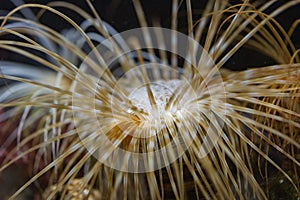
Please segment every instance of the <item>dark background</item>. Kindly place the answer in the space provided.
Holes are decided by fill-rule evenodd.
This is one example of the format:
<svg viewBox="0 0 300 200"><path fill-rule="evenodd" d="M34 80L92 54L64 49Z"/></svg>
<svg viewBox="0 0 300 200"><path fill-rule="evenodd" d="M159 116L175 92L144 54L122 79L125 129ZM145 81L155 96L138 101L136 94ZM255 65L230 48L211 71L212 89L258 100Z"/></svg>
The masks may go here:
<svg viewBox="0 0 300 200"><path fill-rule="evenodd" d="M133 5L132 0L91 0L94 6L102 18L114 27L119 32L135 28L139 26ZM226 64L225 67L236 70L242 70L251 67L256 67L275 64L275 63L272 59L250 49L243 48L236 53ZM152 25L152 20L158 20L162 27L170 28L171 14L171 8L172 0L141 0L143 8L147 18L149 27ZM297 5L280 14L276 19L286 30L292 23L296 19L300 18L300 5ZM60 18L51 16L46 14L43 18L49 26L51 26L56 29L63 29L67 28L66 22ZM179 21L180 28L184 29L186 25L185 3L183 3L179 15L180 23ZM69 2L77 5L91 14L91 12L85 0L65 0L65 2ZM195 12L196 13L200 13L206 3L206 0L198 1L192 0L192 6ZM12 10L15 6L8 0L0 0L0 10ZM297 48L300 48L300 27L298 27L295 32L292 39ZM28 3L35 3L46 4L54 0L23 0ZM267 12L272 10L282 4L286 0L281 0L274 4ZM72 17L73 20L78 20L75 13L64 10L62 10ZM234 0L236 1L229 1L234 4L242 2L243 1ZM268 2L267 0L263 0L260 2Z"/></svg>

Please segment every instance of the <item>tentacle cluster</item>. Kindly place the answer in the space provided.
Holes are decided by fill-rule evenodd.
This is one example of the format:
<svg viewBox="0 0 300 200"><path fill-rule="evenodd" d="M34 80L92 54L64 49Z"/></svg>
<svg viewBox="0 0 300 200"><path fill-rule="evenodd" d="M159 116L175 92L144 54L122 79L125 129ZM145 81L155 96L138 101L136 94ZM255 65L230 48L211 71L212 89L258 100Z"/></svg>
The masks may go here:
<svg viewBox="0 0 300 200"><path fill-rule="evenodd" d="M170 198L183 199L191 198L204 199L261 199L272 198L272 177L279 175L289 186L291 198L299 197L299 181L300 79L299 51L291 39L297 22L287 31L274 18L300 2L293 0L276 7L272 1L250 3L246 0L234 5L222 0L208 1L200 15L194 10L192 1L172 1L170 30L159 27L148 27L141 3L133 1L140 28L119 33L113 27L101 19L91 2L86 0L90 13L70 3L57 1L47 5L35 4L23 4L1 17L0 36L0 50L11 55L16 54L29 61L25 63L7 59L0 61L1 81L0 104L1 108L0 153L6 154L2 158L1 173L23 157L30 168L31 179L12 195L11 200L33 183L48 189L43 194L43 198L112 199L166 199ZM272 58L276 64L237 72L228 70L222 67L243 47L249 47ZM72 28L62 31L51 28L42 20L46 12L62 19ZM179 15L184 11L186 18L186 34L177 32ZM83 19L77 23L60 9L71 11ZM32 13L33 8L39 12Z"/></svg>

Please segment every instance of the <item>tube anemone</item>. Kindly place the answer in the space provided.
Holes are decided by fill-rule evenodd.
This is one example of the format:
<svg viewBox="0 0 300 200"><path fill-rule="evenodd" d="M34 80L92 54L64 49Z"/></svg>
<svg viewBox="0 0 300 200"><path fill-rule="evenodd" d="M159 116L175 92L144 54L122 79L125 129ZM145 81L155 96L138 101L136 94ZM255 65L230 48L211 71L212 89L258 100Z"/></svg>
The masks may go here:
<svg viewBox="0 0 300 200"><path fill-rule="evenodd" d="M8 55L17 54L25 60L21 62L10 57L0 61L1 78L3 82L0 94L0 123L7 129L1 128L1 174L20 160L28 166L30 179L11 195L10 199L15 199L32 184L43 191L37 198L48 199L261 199L278 199L276 182L284 182L290 199L299 197L299 175L300 85L299 81L300 75L299 52L292 39L299 20L286 29L276 20L277 16L300 3L296 0L278 4L273 1L242 1L237 4L222 0L207 1L200 13L194 6L197 2L172 0L169 26L162 28L159 20L154 20L152 28L140 1L134 0L133 5L139 27L118 33L113 26L103 20L91 1L87 0L88 11L68 2L57 1L46 4L21 4L1 17L0 36L0 50ZM272 59L274 64L240 71L232 71L224 68L240 50L249 48ZM52 26L44 19L47 14L53 19L63 20L67 28L63 30Z"/></svg>

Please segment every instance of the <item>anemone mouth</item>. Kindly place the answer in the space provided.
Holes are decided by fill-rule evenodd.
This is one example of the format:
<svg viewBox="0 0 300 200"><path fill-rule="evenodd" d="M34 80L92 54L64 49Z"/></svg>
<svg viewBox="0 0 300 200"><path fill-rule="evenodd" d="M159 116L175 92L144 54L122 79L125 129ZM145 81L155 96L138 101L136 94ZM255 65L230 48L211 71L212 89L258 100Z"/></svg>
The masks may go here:
<svg viewBox="0 0 300 200"><path fill-rule="evenodd" d="M131 91L128 97L129 105L133 105L131 108L127 108L127 111L138 124L138 127L142 129L155 130L152 133L146 134L142 132L133 134L132 136L142 138L154 136L156 132L160 132L164 128L166 128L167 121L173 121L177 119L176 114L180 110L180 106L175 106L178 108L166 108L170 98L174 95L174 91L183 83L179 80L173 80L165 81L161 80L157 81L151 82L149 87L143 85L136 88ZM148 87L152 92L153 98L155 105L152 105L147 92ZM131 88L128 89L131 90Z"/></svg>

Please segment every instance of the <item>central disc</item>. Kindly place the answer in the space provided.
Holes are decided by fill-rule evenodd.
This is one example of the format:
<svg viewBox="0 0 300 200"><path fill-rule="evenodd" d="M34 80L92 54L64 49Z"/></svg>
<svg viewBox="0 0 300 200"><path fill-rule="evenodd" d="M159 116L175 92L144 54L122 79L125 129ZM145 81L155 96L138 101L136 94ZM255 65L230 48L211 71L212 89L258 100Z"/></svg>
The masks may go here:
<svg viewBox="0 0 300 200"><path fill-rule="evenodd" d="M130 104L134 106L141 117L141 123L139 127L141 131L134 132L133 137L145 138L153 136L160 132L162 128L165 128L166 120L167 117L172 117L172 115L166 107L167 104L180 84L181 84L181 80L172 80L166 81L160 80L158 81L152 82L149 86L143 85L131 91L130 95L128 97ZM149 87L154 98L154 102L151 102L148 91L148 87ZM134 113L133 110L129 109L126 111L130 114ZM172 120L171 118L167 120Z"/></svg>
<svg viewBox="0 0 300 200"><path fill-rule="evenodd" d="M161 80L150 83L150 87L151 91L153 95L159 116L163 116L163 115L166 111L165 109L168 102L170 98L174 93L176 89L180 86L181 82L180 80L172 80L166 81ZM148 86L144 85L140 87L133 90L128 97L132 104L134 104L138 109L140 111L149 115L155 114L153 112L153 105L151 105L149 96L147 91L147 87Z"/></svg>

